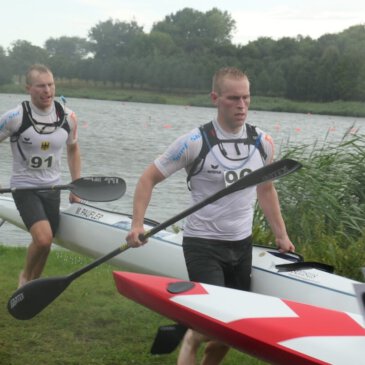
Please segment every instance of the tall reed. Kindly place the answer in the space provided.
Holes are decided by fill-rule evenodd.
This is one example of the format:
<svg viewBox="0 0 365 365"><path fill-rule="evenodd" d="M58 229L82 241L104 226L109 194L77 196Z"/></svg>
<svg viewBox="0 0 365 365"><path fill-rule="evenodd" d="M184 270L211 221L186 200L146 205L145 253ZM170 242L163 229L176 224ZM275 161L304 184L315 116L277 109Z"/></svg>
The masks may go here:
<svg viewBox="0 0 365 365"><path fill-rule="evenodd" d="M365 264L365 135L352 135L349 130L339 143L329 143L326 138L321 144L317 142L313 145L293 146L289 143L281 146L279 158L293 158L304 164L302 169L286 178L279 181L276 185L280 199L283 216L291 239L296 245L298 250L308 259L320 260L334 265L338 273L358 279L363 279L359 268ZM256 209L254 235L256 242L265 243L274 239L260 209Z"/></svg>

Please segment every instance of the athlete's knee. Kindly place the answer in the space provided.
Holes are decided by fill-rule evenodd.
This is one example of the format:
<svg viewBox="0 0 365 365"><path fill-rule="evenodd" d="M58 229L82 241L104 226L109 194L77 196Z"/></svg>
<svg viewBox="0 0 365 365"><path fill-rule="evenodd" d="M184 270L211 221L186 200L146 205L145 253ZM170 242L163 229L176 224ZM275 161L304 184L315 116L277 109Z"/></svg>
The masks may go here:
<svg viewBox="0 0 365 365"><path fill-rule="evenodd" d="M220 364L223 359L229 350L229 346L221 342L215 341L213 340L208 342L205 348L203 361L202 361L201 365L216 364Z"/></svg>
<svg viewBox="0 0 365 365"><path fill-rule="evenodd" d="M219 352L226 352L229 350L229 346L221 342L213 340L212 340L208 342L206 346L206 352L212 352L216 351Z"/></svg>
<svg viewBox="0 0 365 365"><path fill-rule="evenodd" d="M33 242L40 248L47 250L49 250L51 246L52 242L52 235L35 235L37 236L33 236Z"/></svg>
<svg viewBox="0 0 365 365"><path fill-rule="evenodd" d="M183 340L177 362L177 365L190 365L195 364L196 354L198 350L201 343L205 340L205 336L202 335L190 329L186 333Z"/></svg>
<svg viewBox="0 0 365 365"><path fill-rule="evenodd" d="M184 336L184 341L186 344L187 345L194 350L196 350L201 344L203 342L208 340L207 337L193 330L189 329L186 333L185 338Z"/></svg>
<svg viewBox="0 0 365 365"><path fill-rule="evenodd" d="M38 247L40 248L49 249L51 245L53 240L53 236L52 231L49 225L42 222L37 222L32 226L30 230L34 244Z"/></svg>

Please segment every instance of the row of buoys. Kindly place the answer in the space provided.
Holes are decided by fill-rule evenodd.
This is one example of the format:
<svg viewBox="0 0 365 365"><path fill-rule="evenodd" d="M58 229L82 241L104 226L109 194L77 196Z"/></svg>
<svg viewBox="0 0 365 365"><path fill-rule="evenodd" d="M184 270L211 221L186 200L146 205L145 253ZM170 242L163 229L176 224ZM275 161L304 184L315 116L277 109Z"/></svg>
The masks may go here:
<svg viewBox="0 0 365 365"><path fill-rule="evenodd" d="M168 129L169 129L173 127L172 124L165 124L161 126L163 127L161 128ZM144 126L144 128L148 128L150 125L147 123L145 123Z"/></svg>
<svg viewBox="0 0 365 365"><path fill-rule="evenodd" d="M281 127L282 126L278 123L276 123L275 126L274 125L276 131L280 131ZM301 132L301 128L299 127L297 127L293 130L298 133Z"/></svg>
<svg viewBox="0 0 365 365"><path fill-rule="evenodd" d="M357 127L352 127L349 131L348 133L351 134L357 134L357 133L359 130L359 128ZM327 130L330 132L334 132L336 131L336 127L331 127Z"/></svg>
<svg viewBox="0 0 365 365"><path fill-rule="evenodd" d="M359 130L359 128L358 127L354 127L350 129L348 133L351 134L357 134ZM281 127L282 126L278 123L276 123L274 127L276 131L280 131ZM333 126L328 128L328 132L336 132L336 127ZM294 130L295 132L300 133L302 129L300 127L296 127Z"/></svg>

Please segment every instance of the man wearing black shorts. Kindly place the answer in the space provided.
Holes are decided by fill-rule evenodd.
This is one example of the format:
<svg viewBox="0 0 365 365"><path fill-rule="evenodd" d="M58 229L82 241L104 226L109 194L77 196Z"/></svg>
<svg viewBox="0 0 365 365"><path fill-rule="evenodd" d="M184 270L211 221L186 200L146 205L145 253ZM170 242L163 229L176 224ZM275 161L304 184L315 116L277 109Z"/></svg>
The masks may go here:
<svg viewBox="0 0 365 365"><path fill-rule="evenodd" d="M61 160L63 148L67 145L67 159L72 180L79 178L81 167L79 145L77 139L77 118L71 110L54 101L55 93L55 86L52 72L44 65L36 64L30 67L26 75L26 89L30 96L30 101L25 101L0 117L0 142L10 137L13 160L13 169L10 184L14 188L31 187L40 189L28 191L17 191L13 193L14 201L25 224L31 235L32 240L28 248L25 266L19 276L18 287L31 280L40 277L45 266L53 239L58 227L60 203L60 191L54 191L50 192L41 190L42 186L52 186L61 183ZM70 202L79 200L76 196L70 194Z"/></svg>
<svg viewBox="0 0 365 365"><path fill-rule="evenodd" d="M229 67L218 70L214 76L211 97L212 102L217 108L217 116L214 120L179 137L144 171L137 184L134 197L133 218L132 227L127 237L128 246L137 247L146 243L139 240L139 235L144 232L144 216L151 197L154 186L181 169L186 169L193 205L197 204L235 181L239 178L273 161L274 147L271 137L259 129L245 122L250 102L250 85L247 76L238 69ZM249 290L252 261L252 226L255 203L257 199L275 235L278 248L283 252L295 250L294 246L288 236L281 213L277 193L272 182L267 182L260 185L232 193L206 206L187 217L184 227L183 238L183 249L190 280L205 283L225 286L242 290ZM178 359L178 365L191 365L196 363L196 354L200 344L208 339L195 331L189 329L185 335ZM216 365L220 363L229 349L227 345L210 339L207 344L201 364L208 365Z"/></svg>
<svg viewBox="0 0 365 365"><path fill-rule="evenodd" d="M60 192L61 191L17 191L12 193L14 201L25 225L29 231L35 222L44 220L48 220L54 237L57 230L59 222Z"/></svg>
<svg viewBox="0 0 365 365"><path fill-rule="evenodd" d="M188 237L184 238L184 254L190 280L198 282L249 291L250 289L250 281L252 257L252 236L240 241L236 241L228 242Z"/></svg>

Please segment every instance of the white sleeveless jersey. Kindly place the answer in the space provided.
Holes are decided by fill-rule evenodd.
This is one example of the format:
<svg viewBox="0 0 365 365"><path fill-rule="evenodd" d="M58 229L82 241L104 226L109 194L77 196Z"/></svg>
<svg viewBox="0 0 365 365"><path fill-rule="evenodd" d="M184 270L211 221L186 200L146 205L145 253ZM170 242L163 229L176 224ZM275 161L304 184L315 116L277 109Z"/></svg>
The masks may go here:
<svg viewBox="0 0 365 365"><path fill-rule="evenodd" d="M70 128L69 135L64 128L58 127L52 133L44 134L38 133L32 125L21 134L18 141L19 145L15 142L10 142L11 146L13 158L13 164L12 175L10 181L10 186L14 187L35 186L45 186L59 184L61 180L61 161L63 149L66 144L74 144L77 140L77 127L75 115L70 109L65 108L65 112ZM20 127L22 123L23 113L22 104L4 114L0 119L0 142L5 139L12 136ZM57 119L54 103L48 112L41 111L30 103L33 118L38 122L53 124ZM20 151L21 150L24 156L23 157Z"/></svg>
<svg viewBox="0 0 365 365"><path fill-rule="evenodd" d="M258 128L256 130L260 137L261 143L267 156L264 162L259 150L253 145L245 145L241 143L225 143L224 140L241 139L248 138L245 125L238 134L230 134L222 130L216 120L213 123L218 139L224 142L214 146L207 155L202 169L198 174L191 176L191 204L195 205L235 181L240 177L272 161L274 152L274 146L271 138ZM243 239L251 235L254 209L256 198L256 187L252 187L228 195L208 205L187 217L184 227L184 236L233 241ZM167 177L181 168L185 168L188 173L193 163L198 156L202 146L202 137L200 131L196 128L178 139L170 145L163 155L156 159L154 163L164 176Z"/></svg>

